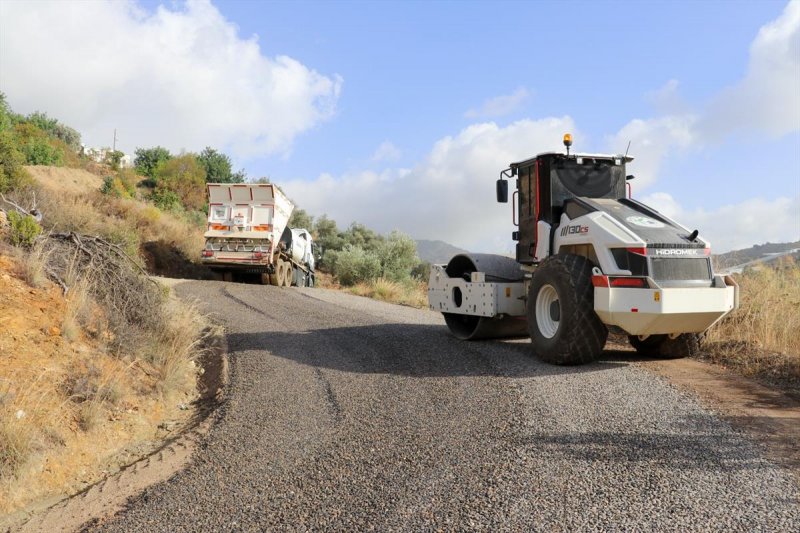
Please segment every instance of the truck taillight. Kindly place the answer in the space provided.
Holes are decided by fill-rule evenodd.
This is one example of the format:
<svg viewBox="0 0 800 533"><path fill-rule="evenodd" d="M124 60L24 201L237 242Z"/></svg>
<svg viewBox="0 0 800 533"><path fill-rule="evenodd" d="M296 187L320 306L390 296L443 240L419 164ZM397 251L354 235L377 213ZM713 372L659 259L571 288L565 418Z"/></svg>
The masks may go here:
<svg viewBox="0 0 800 533"><path fill-rule="evenodd" d="M628 252L640 255L646 255L646 247L628 247L627 250Z"/></svg>
<svg viewBox="0 0 800 533"><path fill-rule="evenodd" d="M253 258L259 260L263 258L264 254L261 252L254 252L253 254Z"/></svg>
<svg viewBox="0 0 800 533"><path fill-rule="evenodd" d="M204 250L201 252L201 256L204 257L213 257L214 253L212 250Z"/></svg>

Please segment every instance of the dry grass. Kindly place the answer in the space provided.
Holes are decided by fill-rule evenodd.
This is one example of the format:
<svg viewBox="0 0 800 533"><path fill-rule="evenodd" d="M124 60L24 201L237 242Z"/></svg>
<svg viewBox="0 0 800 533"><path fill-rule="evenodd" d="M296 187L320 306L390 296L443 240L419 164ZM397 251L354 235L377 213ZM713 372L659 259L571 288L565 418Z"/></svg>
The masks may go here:
<svg viewBox="0 0 800 533"><path fill-rule="evenodd" d="M85 278L77 278L73 280L69 280L69 275L66 284L70 287L69 292L66 296L66 302L61 330L63 337L72 342L76 341L80 336L81 328L81 324L87 322L91 303L89 297L89 281Z"/></svg>
<svg viewBox="0 0 800 533"><path fill-rule="evenodd" d="M711 329L706 336L706 348L710 359L736 368L744 374L791 383L800 386L800 308L800 265L790 258L785 258L774 267L764 267L757 270L749 270L735 278L740 286L740 308Z"/></svg>
<svg viewBox="0 0 800 533"><path fill-rule="evenodd" d="M371 298L382 301L419 308L423 308L427 306L427 285L423 282L412 280L405 283L400 283L382 278L366 283L361 283L346 290L350 293Z"/></svg>
<svg viewBox="0 0 800 533"><path fill-rule="evenodd" d="M40 241L35 244L29 251L21 248L15 248L16 257L18 266L18 273L31 287L36 288L44 287L49 282L45 270L49 253Z"/></svg>
<svg viewBox="0 0 800 533"><path fill-rule="evenodd" d="M165 314L170 319L163 322L154 337L154 341L149 350L143 357L153 366L156 372L158 390L165 398L173 398L177 395L189 393L195 388L196 368L196 360L202 355L205 342L209 336L216 333L205 316L200 313L195 306L170 298L165 304Z"/></svg>
<svg viewBox="0 0 800 533"><path fill-rule="evenodd" d="M0 479L15 477L28 460L33 450L33 440L30 427L24 417L17 418L17 413L7 408L2 408L0 412Z"/></svg>

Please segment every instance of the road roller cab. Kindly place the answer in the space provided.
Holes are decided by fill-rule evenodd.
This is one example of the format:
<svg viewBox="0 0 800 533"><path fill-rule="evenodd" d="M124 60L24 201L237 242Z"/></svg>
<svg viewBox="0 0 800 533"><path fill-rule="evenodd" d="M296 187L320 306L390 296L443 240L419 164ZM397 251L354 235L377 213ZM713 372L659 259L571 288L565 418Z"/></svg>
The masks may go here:
<svg viewBox="0 0 800 533"><path fill-rule="evenodd" d="M429 282L429 306L443 313L448 327L457 338L468 339L530 335L535 354L546 361L558 364L583 364L599 357L611 326L627 333L634 348L661 357L682 357L697 350L699 335L738 305L738 289L732 279L713 273L709 243L695 230L690 230L653 209L631 198L630 177L625 166L633 160L629 155L570 153L571 136L565 135L566 153L548 152L514 163L502 171L496 186L497 201L509 202L509 181L514 180L511 220L515 227L511 236L516 242L516 258L486 254L463 254L454 257L447 265L433 265Z"/></svg>

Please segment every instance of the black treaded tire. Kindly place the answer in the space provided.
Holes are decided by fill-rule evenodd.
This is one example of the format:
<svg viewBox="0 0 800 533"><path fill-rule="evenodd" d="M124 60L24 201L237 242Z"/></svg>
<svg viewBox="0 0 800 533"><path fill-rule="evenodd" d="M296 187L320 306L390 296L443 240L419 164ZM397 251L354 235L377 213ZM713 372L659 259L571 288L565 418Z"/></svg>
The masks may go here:
<svg viewBox="0 0 800 533"><path fill-rule="evenodd" d="M559 365L575 365L588 363L598 359L607 340L608 330L594 311L593 301L594 291L591 279L592 275L592 262L581 256L564 254L553 256L547 259L536 269L530 286L527 305L528 327L531 338L534 354L544 362ZM536 318L537 298L542 287L551 286L557 295L559 306L559 316L555 333L549 338L541 331Z"/></svg>
<svg viewBox="0 0 800 533"><path fill-rule="evenodd" d="M667 338L660 343L657 356L662 359L676 359L690 357L698 355L700 351L700 335L693 333L684 333L673 339Z"/></svg>
<svg viewBox="0 0 800 533"><path fill-rule="evenodd" d="M667 336L665 335L651 335L643 340L639 339L639 337L635 335L629 335L628 337L630 345L635 349L638 354L658 357L659 346Z"/></svg>

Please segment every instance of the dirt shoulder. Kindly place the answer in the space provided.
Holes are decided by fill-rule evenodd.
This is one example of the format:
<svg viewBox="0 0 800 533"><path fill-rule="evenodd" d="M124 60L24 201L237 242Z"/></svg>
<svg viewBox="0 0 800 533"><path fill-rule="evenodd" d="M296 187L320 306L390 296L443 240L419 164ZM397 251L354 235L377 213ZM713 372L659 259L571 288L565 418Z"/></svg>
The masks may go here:
<svg viewBox="0 0 800 533"><path fill-rule="evenodd" d="M218 405L222 402L228 382L227 346L223 337L215 337L199 362L204 371L199 380L200 397L194 403L194 412L191 420L170 439L153 452L77 494L48 507L41 505L18 514L4 524L0 522L0 529L9 531L30 532L47 531L56 533L76 531L91 524L98 525L124 508L127 501L152 485L167 480L189 464L195 452L215 421L214 414Z"/></svg>
<svg viewBox="0 0 800 533"><path fill-rule="evenodd" d="M638 365L664 377L680 388L693 392L709 407L717 412L735 427L744 431L764 446L772 460L789 468L800 482L800 398L786 392L768 387L717 365L692 359L640 361Z"/></svg>

